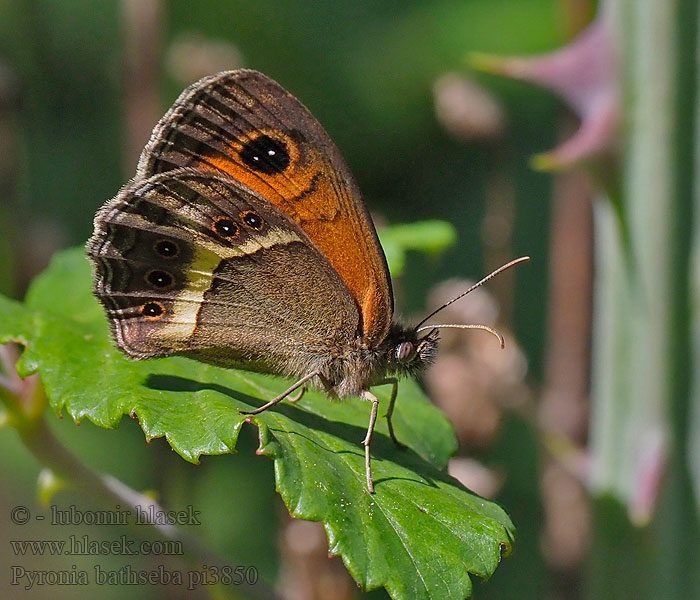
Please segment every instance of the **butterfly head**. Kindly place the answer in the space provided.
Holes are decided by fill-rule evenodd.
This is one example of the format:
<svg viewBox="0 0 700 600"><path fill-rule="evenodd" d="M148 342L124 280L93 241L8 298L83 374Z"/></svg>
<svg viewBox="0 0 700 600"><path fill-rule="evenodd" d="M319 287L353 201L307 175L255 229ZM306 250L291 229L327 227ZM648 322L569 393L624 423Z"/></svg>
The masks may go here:
<svg viewBox="0 0 700 600"><path fill-rule="evenodd" d="M415 328L409 328L395 324L390 335L389 355L388 362L390 371L408 375L418 374L433 362L436 356L438 347L438 332L435 328L426 335L421 336Z"/></svg>

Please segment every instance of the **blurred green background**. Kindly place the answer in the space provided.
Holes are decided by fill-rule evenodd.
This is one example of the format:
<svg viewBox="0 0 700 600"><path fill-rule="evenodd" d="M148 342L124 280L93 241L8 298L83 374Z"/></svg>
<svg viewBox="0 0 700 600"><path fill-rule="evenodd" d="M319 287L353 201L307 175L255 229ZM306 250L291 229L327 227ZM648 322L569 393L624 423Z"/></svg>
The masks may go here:
<svg viewBox="0 0 700 600"><path fill-rule="evenodd" d="M590 564L593 510L580 475L587 437L591 285L591 184L577 175L556 178L530 169L529 158L556 145L577 124L560 99L531 86L469 71L469 52L525 55L550 51L572 39L592 18L596 3L583 0L344 0L241 2L166 0L3 0L0 4L0 292L19 298L56 249L83 244L91 232L94 213L134 172L136 159L154 124L185 86L207 73L243 66L260 70L280 82L311 109L343 153L379 226L433 219L451 222L458 234L457 244L438 256L412 253L396 283L397 307L406 316L425 314L433 287L450 277L477 278L515 256L530 254L532 261L492 283L493 300L501 307L500 326L528 365L526 376L520 363L483 367L513 385L479 384L480 405L463 390L464 413L476 422L486 414L495 415L476 440L469 424L456 424L465 457L470 456L465 482L475 484L474 465L487 470L489 485L476 491L491 494L510 513L518 531L516 549L488 583L476 582L476 598L585 598L607 586L599 580L606 568ZM118 430L101 430L84 421L79 427L49 415L49 423L63 443L97 470L112 474L136 490L151 490L166 508L193 505L203 513L203 525L189 532L233 564L253 565L288 598L347 597L362 595L323 550L302 558L286 539L295 532L273 488L272 462L254 454L257 439L245 427L236 456L205 457L197 468L183 461L160 438L146 445L137 423L126 418ZM75 598L73 587L49 586L23 590L8 586L8 564L41 564L43 568L72 568L61 557L21 558L14 556L5 539L50 539L58 536L54 527L13 527L5 517L14 505L40 511L35 487L40 467L11 428L0 428L0 527L6 531L0 549L0 594L13 598ZM122 598L198 597L176 588L106 586L85 589L85 597ZM558 268L581 285L559 295L550 286L553 254L572 246L576 255ZM654 536L633 528L617 503L608 514L622 545ZM562 196L579 200L563 233L552 235L551 209ZM553 371L559 340L578 352L570 361L572 371ZM474 122L449 112L451 93L477 115ZM63 506L91 507L83 498L65 493L56 497ZM304 589L305 580L336 581L337 588ZM574 399L568 404L551 401L562 389ZM121 566L120 557L100 557L100 564ZM103 528L83 530L104 538ZM387 597L380 589L369 597Z"/></svg>

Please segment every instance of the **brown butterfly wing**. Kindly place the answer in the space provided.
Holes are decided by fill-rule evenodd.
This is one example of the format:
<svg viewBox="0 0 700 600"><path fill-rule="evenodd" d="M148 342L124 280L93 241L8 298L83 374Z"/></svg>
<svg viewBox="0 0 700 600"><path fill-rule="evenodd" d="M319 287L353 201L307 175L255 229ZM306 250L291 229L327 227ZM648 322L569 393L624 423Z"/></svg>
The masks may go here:
<svg viewBox="0 0 700 600"><path fill-rule="evenodd" d="M136 178L145 179L155 174L186 166L209 172L223 172L257 191L300 226L338 273L360 308L363 334L371 346L379 342L388 334L393 312L393 299L386 261L370 218L362 202L360 193L339 152L325 131L304 105L275 82L257 71L239 70L221 73L204 79L186 89L154 130L153 134L140 159Z"/></svg>
<svg viewBox="0 0 700 600"><path fill-rule="evenodd" d="M330 345L349 346L357 336L360 320L354 300L335 271L298 225L256 192L229 178L189 168L181 168L144 180L135 179L97 213L94 232L87 249L97 271L95 293L107 310L118 345L131 356L141 358L181 353L214 363L289 375L305 375L313 361L328 354Z"/></svg>

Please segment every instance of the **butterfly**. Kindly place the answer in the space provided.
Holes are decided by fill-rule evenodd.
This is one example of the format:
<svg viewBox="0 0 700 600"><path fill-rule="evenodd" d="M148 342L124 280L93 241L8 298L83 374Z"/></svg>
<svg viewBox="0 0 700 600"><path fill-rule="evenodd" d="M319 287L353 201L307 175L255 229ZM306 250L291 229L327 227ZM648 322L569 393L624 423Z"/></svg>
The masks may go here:
<svg viewBox="0 0 700 600"><path fill-rule="evenodd" d="M308 386L322 389L331 398L359 397L371 402L370 420L364 441L367 490L374 493L370 450L379 401L369 388L386 384L393 385L386 415L390 437L399 445L391 422L400 376L415 376L432 362L438 347L438 328L451 325L403 325L393 320L393 297L388 268L372 222L351 173L325 130L301 102L268 77L253 70L234 70L204 78L186 89L156 126L139 159L135 177L97 212L87 251L95 269L94 293L106 310L117 347L134 359L179 355L218 365L280 375L296 380L286 391L248 414L258 414L286 398L296 401ZM477 284L518 262L514 260Z"/></svg>

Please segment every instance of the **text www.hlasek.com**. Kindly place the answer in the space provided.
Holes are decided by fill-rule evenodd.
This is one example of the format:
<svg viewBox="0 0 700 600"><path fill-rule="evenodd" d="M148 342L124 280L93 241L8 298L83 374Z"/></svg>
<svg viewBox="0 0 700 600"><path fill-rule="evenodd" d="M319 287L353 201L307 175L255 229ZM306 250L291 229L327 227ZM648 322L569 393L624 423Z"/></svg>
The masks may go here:
<svg viewBox="0 0 700 600"><path fill-rule="evenodd" d="M91 539L86 535L79 537L72 535L66 540L11 540L10 544L14 555L30 555L35 556L54 555L122 555L126 556L139 555L184 555L182 542L175 540L137 542L124 536L112 541Z"/></svg>

